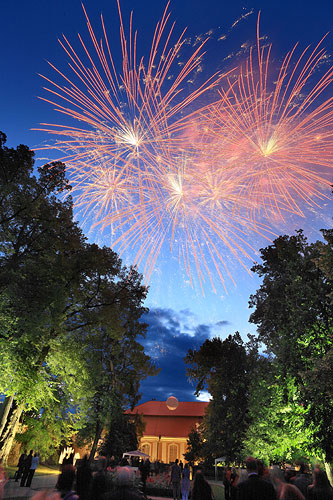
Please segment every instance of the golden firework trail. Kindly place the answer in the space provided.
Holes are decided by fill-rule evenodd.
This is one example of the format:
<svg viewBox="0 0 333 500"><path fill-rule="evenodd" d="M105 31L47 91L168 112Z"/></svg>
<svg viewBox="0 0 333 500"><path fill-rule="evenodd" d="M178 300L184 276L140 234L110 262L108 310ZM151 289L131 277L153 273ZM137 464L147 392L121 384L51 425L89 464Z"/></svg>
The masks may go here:
<svg viewBox="0 0 333 500"><path fill-rule="evenodd" d="M45 89L53 97L42 99L55 106L56 111L79 122L78 127L43 123L43 130L58 137L53 148L65 152L61 160L66 162L76 205L83 216L102 231L111 227L112 245L121 253L129 250L135 254L134 263L142 269L148 284L163 246L168 245L171 253L177 256L193 285L194 271L203 292L207 279L215 291L215 281L221 281L225 287L225 277L232 279L228 259L237 260L247 270L244 260L252 262L255 249L249 244L249 235L259 235L267 239L273 234L268 225L271 214L286 211L302 213L294 193L310 203L322 195L318 187L328 181L312 167L330 165L332 101L328 100L312 110L313 105L332 79L332 69L327 72L300 103L295 103L325 52L318 45L301 68L305 50L290 73L290 61L295 49L284 59L275 88L270 90L269 60L270 50L260 49L258 32L258 75L255 68L253 53L236 79L232 79L233 70L225 74L215 73L191 92L185 92L189 81L200 73L206 40L193 50L184 63L179 64L181 52L186 42L185 29L174 42L175 24L171 24L167 5L161 20L156 26L147 63L137 52L137 33L133 29L133 17L131 13L128 34L125 28L118 0L122 69L118 71L103 18L101 22L103 36L99 41L84 9L91 41L89 46L79 34L82 57L65 36L60 41L69 61L70 75L51 64L62 84L43 76L48 83ZM268 217L267 224L259 223L256 216L262 208Z"/></svg>
<svg viewBox="0 0 333 500"><path fill-rule="evenodd" d="M273 69L271 59L272 46L260 47L259 17L258 15L257 36L257 54L250 50L250 55L245 64L240 68L235 79L227 78L220 91L220 102L210 107L197 126L197 133L201 138L200 148L204 153L207 149L220 161L237 163L236 171L242 179L241 197L253 201L253 217L264 212L269 217L282 217L287 212L303 216L302 205L318 206L317 201L326 197L325 193L332 183L333 96L322 97L332 82L333 72L332 66L312 85L318 66L325 61L327 55L321 41L313 48L309 46L295 59L297 45L286 55L277 73Z"/></svg>

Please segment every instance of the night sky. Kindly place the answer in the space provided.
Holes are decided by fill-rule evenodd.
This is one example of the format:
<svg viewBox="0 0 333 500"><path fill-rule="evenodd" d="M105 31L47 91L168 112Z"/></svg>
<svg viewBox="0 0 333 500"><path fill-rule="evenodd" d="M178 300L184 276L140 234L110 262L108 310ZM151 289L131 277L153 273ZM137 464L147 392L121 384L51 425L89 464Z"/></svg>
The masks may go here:
<svg viewBox="0 0 333 500"><path fill-rule="evenodd" d="M256 276L251 276L228 256L236 287L230 280L225 291L221 284L215 293L207 286L203 293L196 285L192 288L178 262L165 251L157 262L151 279L147 302L150 312L142 319L150 325L144 343L147 352L162 370L157 377L150 378L142 384L142 402L150 399L165 400L172 394L183 401L195 400L194 387L186 381L183 359L188 349L199 348L205 339L218 335L222 339L238 330L245 339L247 333L255 333L255 326L249 324L248 298L251 293L255 293L260 283ZM1 1L0 31L1 49L0 97L1 129L7 136L7 146L14 147L23 142L33 149L49 143L51 139L44 133L31 130L42 122L61 123L61 117L46 103L36 98L43 95L43 81L38 74L55 78L46 61L50 61L65 72L67 63L65 55L57 40L64 33L77 48L77 33L89 39L80 0ZM211 39L207 44L203 68L204 73L231 69L248 56L247 48L255 43L257 16L261 10L260 30L265 39L273 44L273 57L277 64L298 41L301 51L309 44L316 44L332 27L332 3L328 1L267 1L174 0L170 2L171 19L176 21L176 34L188 26L186 36L194 42L196 38L209 32ZM140 52L148 53L154 27L163 12L166 2L159 0L122 0L121 5L124 20L128 19L130 11L134 11L134 25L138 30ZM305 218L290 217L273 230L276 234L291 233L301 226L311 241L320 237L319 229L331 225L332 204L323 201L321 208L308 210ZM119 32L116 0L85 0L84 5L96 31L100 30L99 17L102 11L109 35L113 33L118 43ZM81 221L79 212L77 216L90 240L105 243L104 235L90 229L91 220ZM36 164L40 165L47 160L57 159L56 153L36 151ZM256 250L267 245L267 241L259 238L251 242ZM324 42L330 56L332 49L332 34ZM132 255L124 255L124 261L130 263ZM249 270L253 261L249 260L245 264ZM113 51L116 64L120 62ZM327 57L327 70L331 58Z"/></svg>

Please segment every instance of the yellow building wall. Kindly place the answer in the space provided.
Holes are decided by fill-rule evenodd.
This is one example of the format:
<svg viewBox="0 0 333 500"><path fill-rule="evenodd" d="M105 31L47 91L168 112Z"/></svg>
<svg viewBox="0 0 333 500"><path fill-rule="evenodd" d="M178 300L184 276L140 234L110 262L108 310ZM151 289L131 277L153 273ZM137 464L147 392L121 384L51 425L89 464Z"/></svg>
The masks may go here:
<svg viewBox="0 0 333 500"><path fill-rule="evenodd" d="M151 463L157 460L165 463L169 463L177 458L183 462L184 462L184 454L186 450L187 444L187 438L171 437L161 437L160 439L156 436L145 436L141 438L140 446L140 450L145 453L149 454Z"/></svg>

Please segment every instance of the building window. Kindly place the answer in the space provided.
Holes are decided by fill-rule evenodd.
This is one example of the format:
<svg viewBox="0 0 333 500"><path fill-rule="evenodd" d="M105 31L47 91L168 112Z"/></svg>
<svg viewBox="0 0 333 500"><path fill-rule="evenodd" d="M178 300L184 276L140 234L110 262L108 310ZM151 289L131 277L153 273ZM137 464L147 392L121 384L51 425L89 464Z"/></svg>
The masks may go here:
<svg viewBox="0 0 333 500"><path fill-rule="evenodd" d="M176 444L172 444L170 445L169 446L169 463L174 462L178 457L178 446Z"/></svg>
<svg viewBox="0 0 333 500"><path fill-rule="evenodd" d="M147 443L143 444L141 447L141 451L146 454L150 456L150 445Z"/></svg>

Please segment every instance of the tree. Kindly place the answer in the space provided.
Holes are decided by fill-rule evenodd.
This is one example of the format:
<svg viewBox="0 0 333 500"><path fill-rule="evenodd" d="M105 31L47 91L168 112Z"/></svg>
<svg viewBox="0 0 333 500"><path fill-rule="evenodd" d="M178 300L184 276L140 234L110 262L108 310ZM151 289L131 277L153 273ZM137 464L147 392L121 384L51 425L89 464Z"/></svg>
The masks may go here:
<svg viewBox="0 0 333 500"><path fill-rule="evenodd" d="M250 307L256 307L249 320L258 326L259 338L273 355L283 381L294 378L300 396L300 401L304 406L304 429L311 430L308 445L318 455L318 448L322 451L326 465L333 459L333 402L325 381L332 376L331 354L333 338L332 307L332 244L332 231L323 231L326 242L308 243L301 230L294 236L282 236L276 239L273 244L261 250L262 264L256 264L252 270L264 278L258 292L250 297ZM319 383L313 374L323 373L323 384Z"/></svg>
<svg viewBox="0 0 333 500"><path fill-rule="evenodd" d="M23 411L39 410L56 401L59 383L65 388L72 405L82 403L84 385L80 380L80 373L84 359L65 349L70 348L79 336L81 340L92 339L94 334L106 331L109 338L118 339L144 334L146 328L139 320L145 309L142 304L147 292L140 283L141 277L131 268L124 268L118 255L110 249L87 243L81 231L73 220L72 200L68 196L65 202L59 199L58 194L69 188L65 176L65 166L59 162L39 168L37 178L33 174L33 153L25 146L19 146L16 150L5 147L5 135L0 135L0 308L0 345L3 354L0 364L2 374L0 389L6 396L1 419L0 456L6 461ZM137 370L138 379L141 372Z"/></svg>
<svg viewBox="0 0 333 500"><path fill-rule="evenodd" d="M230 462L239 458L243 438L249 423L248 414L248 390L253 364L257 357L256 350L252 344L250 348L244 344L238 332L233 335L229 335L224 341L218 338L205 341L198 351L189 350L184 362L191 366L187 369L187 375L190 380L196 381L196 395L207 386L212 397L204 421L205 453L213 458L220 456L226 456Z"/></svg>
<svg viewBox="0 0 333 500"><path fill-rule="evenodd" d="M100 447L100 453L105 456L114 456L116 460L120 460L124 452L138 449L138 441L143 433L144 424L141 415L138 414L134 415L128 415L120 411L118 413L114 413L111 418L109 430Z"/></svg>
<svg viewBox="0 0 333 500"><path fill-rule="evenodd" d="M33 410L24 413L23 418L22 431L17 433L14 440L20 443L24 449L29 449L38 450L41 460L52 458L56 464L59 458L58 454L61 444L65 444L72 443L73 436L75 432L76 419L74 414L70 412L66 405L62 405L60 401L53 401L44 408L39 411Z"/></svg>
<svg viewBox="0 0 333 500"><path fill-rule="evenodd" d="M305 417L305 429L311 429L310 441L313 450L317 450L317 455L324 461L326 470L332 485L333 483L333 476L332 471L328 464L329 460L332 463L333 455L332 445L333 441L333 392L332 385L333 363L333 349L330 349L323 358L317 360L313 365L312 369L301 373L302 380L300 389L305 408L308 408Z"/></svg>
<svg viewBox="0 0 333 500"><path fill-rule="evenodd" d="M265 249L261 249L262 264L257 264L251 269L264 279L257 293L250 296L249 306L256 308L250 317L250 322L256 323L259 336L259 340L267 346L269 352L273 353L292 375L298 377L301 370L311 369L313 360L324 356L332 344L332 309L329 297L332 291L331 286L319 264L324 245L320 244L309 245L301 230L294 236L281 236Z"/></svg>
<svg viewBox="0 0 333 500"><path fill-rule="evenodd" d="M249 414L250 424L244 440L242 454L243 458L250 455L261 459L266 463L282 463L286 460L292 462L300 458L309 457L310 453L309 443L310 429L305 427L305 419L308 410L303 405L299 390L294 379L288 376L282 379L274 360L262 358L257 368L256 375L251 381L249 403Z"/></svg>
<svg viewBox="0 0 333 500"><path fill-rule="evenodd" d="M193 428L190 432L188 436L187 443L187 450L184 455L185 460L191 463L204 461L205 457L205 452L204 448L205 444L203 434L203 425L197 429Z"/></svg>
<svg viewBox="0 0 333 500"><path fill-rule="evenodd" d="M143 346L136 340L138 336L144 334L147 325L138 321L142 313L147 310L134 301L131 291L131 286L137 290L140 277L133 269L127 283L127 291L133 299L127 312L124 303L122 309L122 316L123 324L116 337L114 333L114 328L112 324L106 324L102 327L86 329L76 334L78 348L81 344L83 362L81 367L86 371L84 395L80 403L81 411L85 412L85 426L79 433L87 440L93 440L90 458L93 459L103 430L113 427L121 421L123 412L129 407L133 408L140 398L139 389L141 380L158 372L152 364L149 357L145 354ZM140 303L145 296L145 291L142 286L142 295L137 295Z"/></svg>
<svg viewBox="0 0 333 500"><path fill-rule="evenodd" d="M333 291L332 287L333 279L333 229L327 230L321 230L324 240L325 241L317 241L315 245L318 252L318 256L315 261L315 263L320 269L326 281L328 294L327 295L331 305L333 304Z"/></svg>
<svg viewBox="0 0 333 500"><path fill-rule="evenodd" d="M0 390L7 395L2 415L0 443L1 447L0 456L6 460L24 408L32 408L48 398L52 398L52 394L45 371L45 360L49 352L51 343L63 330L62 314L67 304L73 270L71 265L78 249L84 245L84 239L77 225L73 222L71 200L61 203L54 193L65 190L66 184L63 164L57 163L39 169L39 179L32 175L33 167L33 153L25 146L19 146L16 150L5 147L5 135L0 134L0 313L1 370L2 374Z"/></svg>

